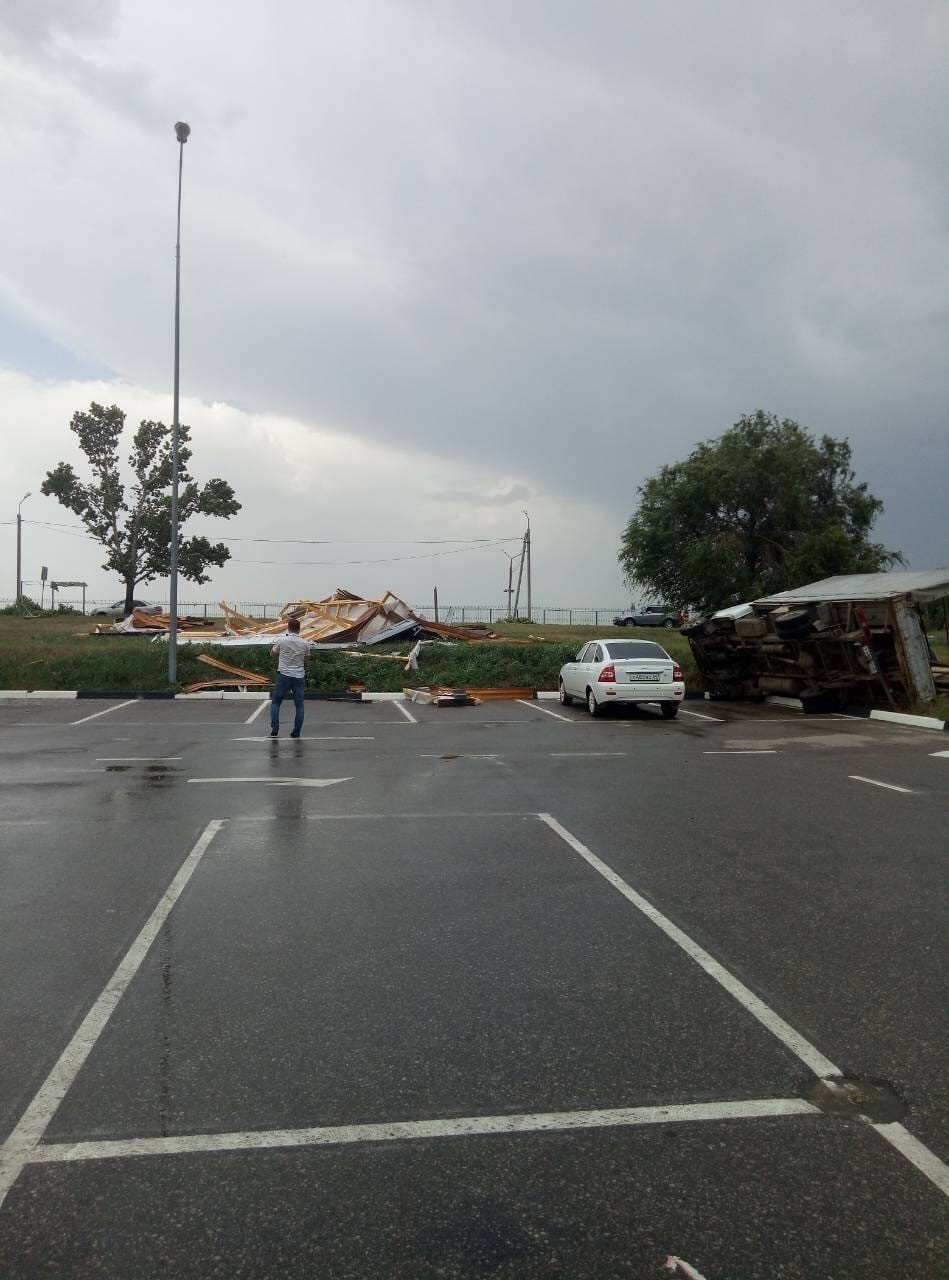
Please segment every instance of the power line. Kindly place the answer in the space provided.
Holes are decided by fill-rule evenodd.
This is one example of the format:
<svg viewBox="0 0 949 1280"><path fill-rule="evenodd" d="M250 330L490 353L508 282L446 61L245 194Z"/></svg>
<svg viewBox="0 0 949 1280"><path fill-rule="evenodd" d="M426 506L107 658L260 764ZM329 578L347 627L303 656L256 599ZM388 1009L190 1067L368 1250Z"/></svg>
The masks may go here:
<svg viewBox="0 0 949 1280"><path fill-rule="evenodd" d="M447 551L374 559L327 561L283 561L231 559L226 563L280 566L339 566L381 564L403 561L433 558L489 549L496 549L504 541L509 541L513 539L504 539L492 544L457 548Z"/></svg>
<svg viewBox="0 0 949 1280"><path fill-rule="evenodd" d="M521 541L520 535L507 537L479 538L404 539L383 536L370 539L306 539L221 536L215 533L206 535L224 543L243 542L266 544L301 545L374 545L378 543L412 545L437 545L476 544L495 546L503 542ZM45 528L51 531L81 530L82 526L60 522L34 521L24 519L22 523ZM91 541L99 541L87 534L79 533L74 535L84 537ZM5 521L0 523L16 523L13 521Z"/></svg>

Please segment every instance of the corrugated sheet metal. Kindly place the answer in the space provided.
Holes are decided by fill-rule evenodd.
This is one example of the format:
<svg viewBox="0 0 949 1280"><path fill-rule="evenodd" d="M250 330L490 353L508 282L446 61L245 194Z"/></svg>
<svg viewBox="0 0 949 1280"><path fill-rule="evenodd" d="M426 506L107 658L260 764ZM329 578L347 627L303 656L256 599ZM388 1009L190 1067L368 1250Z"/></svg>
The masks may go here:
<svg viewBox="0 0 949 1280"><path fill-rule="evenodd" d="M756 600L754 605L772 605L819 602L884 600L909 595L920 601L937 599L949 594L949 569L941 568L927 571L897 571L836 576Z"/></svg>

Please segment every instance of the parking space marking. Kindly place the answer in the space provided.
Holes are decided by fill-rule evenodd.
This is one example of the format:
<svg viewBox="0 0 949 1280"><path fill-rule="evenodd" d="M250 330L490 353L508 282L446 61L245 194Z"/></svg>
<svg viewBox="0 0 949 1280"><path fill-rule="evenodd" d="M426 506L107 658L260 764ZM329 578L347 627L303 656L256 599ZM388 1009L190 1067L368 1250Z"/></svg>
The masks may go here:
<svg viewBox="0 0 949 1280"><path fill-rule="evenodd" d="M67 722L71 725L79 725L98 718L112 712L134 704L138 700L134 699L130 699L99 711L75 721Z"/></svg>
<svg viewBox="0 0 949 1280"><path fill-rule="evenodd" d="M417 718L404 706L402 702L393 700L393 704L400 713L404 716L406 720L412 724L417 724L418 722Z"/></svg>
<svg viewBox="0 0 949 1280"><path fill-rule="evenodd" d="M0 1150L0 1205L38 1145L64 1097L95 1045L124 993L137 973L152 943L193 875L212 840L225 824L226 819L212 819L206 826L123 958Z"/></svg>
<svg viewBox="0 0 949 1280"><path fill-rule="evenodd" d="M263 777L225 777L187 778L188 784L207 783L225 784L234 783L244 784L249 783L261 783L278 787L300 787L321 788L352 780L350 777L325 779L309 778L282 778L270 776Z"/></svg>
<svg viewBox="0 0 949 1280"><path fill-rule="evenodd" d="M304 735L293 741L374 741L374 736L358 735L339 735L315 736ZM270 735L253 737L238 737L231 740L237 742L254 742L261 743L275 741Z"/></svg>
<svg viewBox="0 0 949 1280"><path fill-rule="evenodd" d="M554 752L548 753L552 758L599 757L625 757L630 753L622 752L592 751L594 752Z"/></svg>
<svg viewBox="0 0 949 1280"><path fill-rule="evenodd" d="M661 1124L819 1115L818 1109L802 1099L759 1099L643 1107L501 1115L480 1115L438 1119L262 1131L179 1135L164 1137L51 1144L34 1148L30 1156L30 1163L51 1163L157 1155L207 1153L238 1150L339 1145L358 1143L562 1131Z"/></svg>
<svg viewBox="0 0 949 1280"><path fill-rule="evenodd" d="M268 697L262 700L260 704L243 723L250 725L263 711L270 703L271 699Z"/></svg>
<svg viewBox="0 0 949 1280"><path fill-rule="evenodd" d="M548 813L539 813L539 818L614 888L649 919L777 1038L819 1077L841 1075L838 1068L690 937L637 892L614 871Z"/></svg>
<svg viewBox="0 0 949 1280"><path fill-rule="evenodd" d="M859 781L896 792L907 794L914 794L912 789L876 780L858 775L847 775L852 780Z"/></svg>
<svg viewBox="0 0 949 1280"><path fill-rule="evenodd" d="M680 705L679 714L685 715L704 720L720 723L727 723L722 717L716 717L705 714L687 710Z"/></svg>
<svg viewBox="0 0 949 1280"><path fill-rule="evenodd" d="M949 750L941 751L930 753L933 757L938 757L949 758Z"/></svg>
<svg viewBox="0 0 949 1280"><path fill-rule="evenodd" d="M748 754L758 755L765 754L780 754L776 749L723 749L719 750L709 750L703 751L703 754L743 755Z"/></svg>
<svg viewBox="0 0 949 1280"><path fill-rule="evenodd" d="M183 758L179 756L172 757L112 757L96 758L96 763L120 763L153 762L164 762L179 761Z"/></svg>
<svg viewBox="0 0 949 1280"><path fill-rule="evenodd" d="M536 816L543 822L701 967L705 973L720 985L815 1074L824 1081L840 1077L842 1072L813 1045L653 905L640 895L621 877L548 813L540 813ZM949 1197L949 1167L934 1153L898 1123L877 1123L867 1120L868 1124L887 1142L925 1175L939 1189Z"/></svg>
<svg viewBox="0 0 949 1280"><path fill-rule="evenodd" d="M516 701L521 705L540 712L564 722L571 723L575 722L573 718L549 710L549 709L538 706L532 701L517 699Z"/></svg>

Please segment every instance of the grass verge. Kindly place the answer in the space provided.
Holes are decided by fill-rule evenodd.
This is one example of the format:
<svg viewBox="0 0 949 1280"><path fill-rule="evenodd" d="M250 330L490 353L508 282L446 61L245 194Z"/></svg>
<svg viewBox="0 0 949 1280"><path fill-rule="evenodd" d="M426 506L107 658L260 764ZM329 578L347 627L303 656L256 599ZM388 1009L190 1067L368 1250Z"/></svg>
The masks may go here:
<svg viewBox="0 0 949 1280"><path fill-rule="evenodd" d="M406 674L397 662L384 662L368 656L348 657L337 651L318 651L308 664L308 686L316 690L340 689L350 682L361 682L371 691L398 691L405 685L434 683L455 686L530 686L543 690L555 690L560 666L575 655L580 644L594 636L657 639L683 667L690 687L701 687L686 639L674 632L586 627L530 627L510 624L504 632L522 638L528 632L545 638L538 644L423 645L419 672ZM164 643L153 643L145 638L91 637L88 619L70 617L32 618L0 617L0 689L61 689L127 691L158 691L167 688L167 649ZM275 668L267 648L231 649L216 647L210 639L208 645L179 646L178 667L179 685L214 678L218 673L196 660L199 652L208 652L236 666L271 676ZM371 653L406 652L408 645L375 646Z"/></svg>

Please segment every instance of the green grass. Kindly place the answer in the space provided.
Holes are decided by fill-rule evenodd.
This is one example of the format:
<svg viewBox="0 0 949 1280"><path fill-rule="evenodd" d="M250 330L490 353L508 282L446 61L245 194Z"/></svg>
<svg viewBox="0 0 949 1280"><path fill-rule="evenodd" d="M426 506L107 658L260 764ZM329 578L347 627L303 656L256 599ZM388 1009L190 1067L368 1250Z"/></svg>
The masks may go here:
<svg viewBox="0 0 949 1280"><path fill-rule="evenodd" d="M396 691L409 684L441 684L456 687L530 686L542 690L556 689L559 668L591 637L655 639L681 664L690 691L703 687L686 639L673 630L581 626L496 624L495 630L506 636L525 638L528 634L544 638L541 644L424 645L418 672L404 673L401 664L378 661L368 656L348 657L333 651L317 652L308 665L308 687L321 690L338 690L353 682L363 683L371 691ZM167 646L141 638L94 637L92 621L77 614L36 618L0 616L0 689L64 689L125 691L160 691L167 688ZM210 645L179 647L179 686L224 675L197 661L198 652L206 651L231 664L272 677L274 667L267 648L229 649ZM949 697L941 697L936 703L914 709L923 714L949 719ZM929 639L940 660L949 663L949 646L933 635ZM408 645L375 646L370 652L407 652Z"/></svg>
<svg viewBox="0 0 949 1280"><path fill-rule="evenodd" d="M370 691L396 691L408 684L438 684L481 687L526 686L548 690L556 688L560 665L574 656L582 643L594 636L658 639L681 664L692 687L699 688L697 672L685 639L674 632L603 627L526 627L510 623L502 631L513 636L543 635L545 643L532 644L423 645L419 672L404 673L401 664L327 651L317 652L308 664L308 686L317 689L339 689L351 682L363 682ZM94 637L89 619L68 617L34 618L0 617L0 689L66 689L123 691L167 689L167 647L143 638ZM179 647L178 670L180 685L224 675L197 661L198 652L206 651L233 665L271 676L274 669L267 647L240 649L215 648L211 645ZM371 652L407 652L408 645L375 646Z"/></svg>

